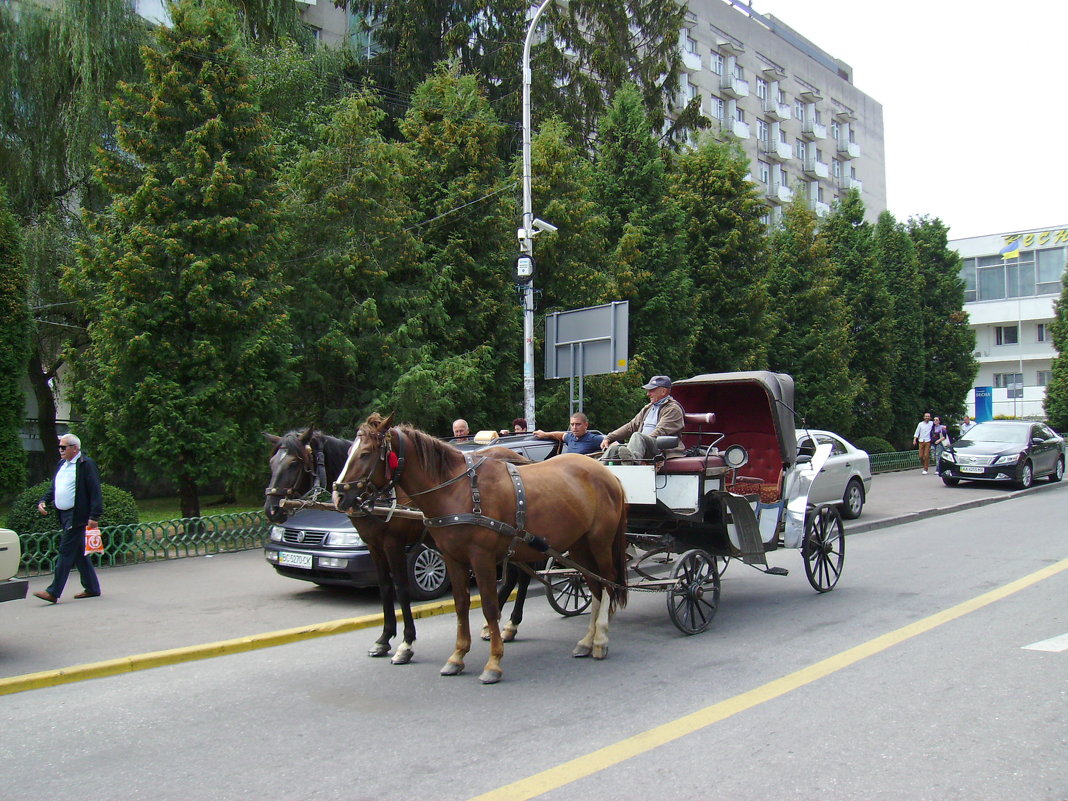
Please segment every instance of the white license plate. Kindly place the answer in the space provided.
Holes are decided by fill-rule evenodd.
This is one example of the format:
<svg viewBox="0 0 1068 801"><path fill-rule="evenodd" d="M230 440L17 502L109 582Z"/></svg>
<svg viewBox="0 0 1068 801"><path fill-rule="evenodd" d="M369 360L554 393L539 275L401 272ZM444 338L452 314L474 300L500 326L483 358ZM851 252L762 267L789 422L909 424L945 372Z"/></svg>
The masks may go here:
<svg viewBox="0 0 1068 801"><path fill-rule="evenodd" d="M291 566L308 569L312 569L312 562L313 558L311 554L285 552L279 552L278 562L280 565Z"/></svg>
<svg viewBox="0 0 1068 801"><path fill-rule="evenodd" d="M981 474L985 472L985 468L980 466L960 466L959 469L961 473L976 474Z"/></svg>

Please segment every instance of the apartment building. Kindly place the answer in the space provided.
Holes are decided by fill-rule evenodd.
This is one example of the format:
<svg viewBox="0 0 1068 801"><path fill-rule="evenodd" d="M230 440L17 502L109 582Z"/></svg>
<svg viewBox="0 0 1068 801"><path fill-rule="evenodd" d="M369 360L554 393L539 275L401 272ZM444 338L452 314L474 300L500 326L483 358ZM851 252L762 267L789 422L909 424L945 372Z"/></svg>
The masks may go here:
<svg viewBox="0 0 1068 801"><path fill-rule="evenodd" d="M993 415L1044 418L1043 404L1055 353L1050 328L1054 315L1054 303L1061 293L1063 277L1068 261L1068 225L951 240L948 244L962 257L961 276L965 283L965 309L976 338L974 356L981 366L974 385L991 388ZM968 413L975 414L975 389L967 397Z"/></svg>

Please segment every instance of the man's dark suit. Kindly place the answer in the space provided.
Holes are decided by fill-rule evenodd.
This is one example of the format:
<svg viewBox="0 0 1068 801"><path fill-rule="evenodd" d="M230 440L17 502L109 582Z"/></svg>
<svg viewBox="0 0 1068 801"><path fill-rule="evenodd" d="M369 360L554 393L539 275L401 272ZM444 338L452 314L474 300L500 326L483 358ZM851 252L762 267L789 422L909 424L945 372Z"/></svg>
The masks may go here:
<svg viewBox="0 0 1068 801"><path fill-rule="evenodd" d="M99 583L91 562L84 552L85 526L89 520L99 520L103 512L102 494L98 468L93 460L80 452L75 462L75 500L73 508L67 512L56 510L64 530L60 540L59 554L56 562L54 579L47 591L57 598L61 595L72 566L78 568L84 590L95 595L100 593ZM40 500L47 505L54 504L56 485L56 475L66 462L62 458L58 464L49 489Z"/></svg>

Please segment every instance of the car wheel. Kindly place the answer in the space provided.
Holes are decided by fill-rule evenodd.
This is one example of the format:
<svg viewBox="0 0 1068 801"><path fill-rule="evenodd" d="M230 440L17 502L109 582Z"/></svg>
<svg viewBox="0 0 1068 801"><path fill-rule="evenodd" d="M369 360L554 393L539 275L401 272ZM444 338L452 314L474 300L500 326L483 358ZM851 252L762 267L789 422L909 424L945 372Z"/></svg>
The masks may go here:
<svg viewBox="0 0 1068 801"><path fill-rule="evenodd" d="M945 486L952 487L956 487L959 483L959 479L954 477L947 476L944 473L941 477L943 482Z"/></svg>
<svg viewBox="0 0 1068 801"><path fill-rule="evenodd" d="M1020 469L1018 478L1015 485L1020 489L1029 489L1033 484L1033 468L1030 461L1025 461Z"/></svg>
<svg viewBox="0 0 1068 801"><path fill-rule="evenodd" d="M445 594L451 586L445 562L439 551L424 545L416 545L409 550L407 557L408 578L411 597L416 600L432 600Z"/></svg>
<svg viewBox="0 0 1068 801"><path fill-rule="evenodd" d="M1064 475L1065 467L1064 458L1059 458L1055 466L1054 472L1047 477L1049 482L1052 483L1061 481Z"/></svg>
<svg viewBox="0 0 1068 801"><path fill-rule="evenodd" d="M852 520L857 518L861 515L865 500L863 486L858 479L854 478L848 482L843 498L842 517Z"/></svg>

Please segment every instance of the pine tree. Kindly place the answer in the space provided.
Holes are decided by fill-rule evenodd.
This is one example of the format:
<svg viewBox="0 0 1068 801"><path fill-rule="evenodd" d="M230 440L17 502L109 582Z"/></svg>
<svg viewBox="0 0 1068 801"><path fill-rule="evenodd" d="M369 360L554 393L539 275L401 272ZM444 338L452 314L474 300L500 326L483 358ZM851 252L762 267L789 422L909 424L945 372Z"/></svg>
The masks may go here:
<svg viewBox="0 0 1068 801"><path fill-rule="evenodd" d="M858 380L858 390L852 414L852 425L839 427L842 434L855 438L870 435L884 437L890 433L893 419L891 380L896 366L897 354L894 348L892 302L882 264L875 259L872 226L865 221L865 208L858 191L854 189L845 195L825 222L821 232L828 240L831 259L838 273L843 299L852 317L851 334L853 354L850 364L851 373Z"/></svg>
<svg viewBox="0 0 1068 801"><path fill-rule="evenodd" d="M765 363L767 239L762 217L767 211L748 178L749 162L737 146L716 141L708 137L697 148L677 157L672 174L672 195L681 207L686 227L686 256L695 290L695 306L691 325L696 333L693 356L694 370L700 372L758 369Z"/></svg>
<svg viewBox="0 0 1068 801"><path fill-rule="evenodd" d="M69 286L82 296L90 317L91 344L76 362L75 392L85 411L95 450L109 464L132 463L143 476L170 478L178 488L183 516L199 515L199 488L209 481L245 475L258 468L258 449L249 447L275 418L279 398L290 380L290 338L281 278L275 259L276 200L273 189L274 165L261 115L257 113L233 14L209 3L188 0L168 6L174 27L155 30L156 47L143 50L147 81L126 86L110 108L120 149L104 153L96 175L114 198L104 214L96 216Z"/></svg>
<svg viewBox="0 0 1068 801"><path fill-rule="evenodd" d="M1060 297L1054 304L1054 319L1051 325L1054 349L1058 352L1051 364L1051 376L1044 401L1044 409L1050 426L1060 432L1068 431L1068 283L1064 283Z"/></svg>
<svg viewBox="0 0 1068 801"><path fill-rule="evenodd" d="M965 411L965 399L978 371L978 364L973 356L975 338L964 309L964 283L960 276L960 256L948 248L948 229L940 220L921 217L910 219L907 225L909 235L916 249L918 268L922 285L921 310L923 321L925 359L922 376L922 398L927 410L946 419L959 419Z"/></svg>
<svg viewBox="0 0 1068 801"><path fill-rule="evenodd" d="M19 433L23 422L24 401L20 377L25 374L25 362L28 356L29 315L27 306L26 285L19 239L20 227L10 208L5 185L0 184L0 499L7 499L24 489L26 473L26 458Z"/></svg>
<svg viewBox="0 0 1068 801"><path fill-rule="evenodd" d="M922 396L925 353L921 307L922 289L917 265L915 248L904 225L897 222L890 212L884 211L878 218L873 237L874 257L887 277L887 288L891 296L891 339L896 357L890 383L891 408L893 416L886 438L901 449L909 448L916 423L921 419L925 408Z"/></svg>
<svg viewBox="0 0 1068 801"><path fill-rule="evenodd" d="M849 369L854 350L849 336L850 316L842 296L838 279L829 257L827 241L817 235L817 217L800 197L785 212L782 226L770 236L769 306L774 324L768 355L768 369L791 374L795 381L795 408L799 425L802 418L810 426L834 429L852 428L852 410L859 385Z"/></svg>

